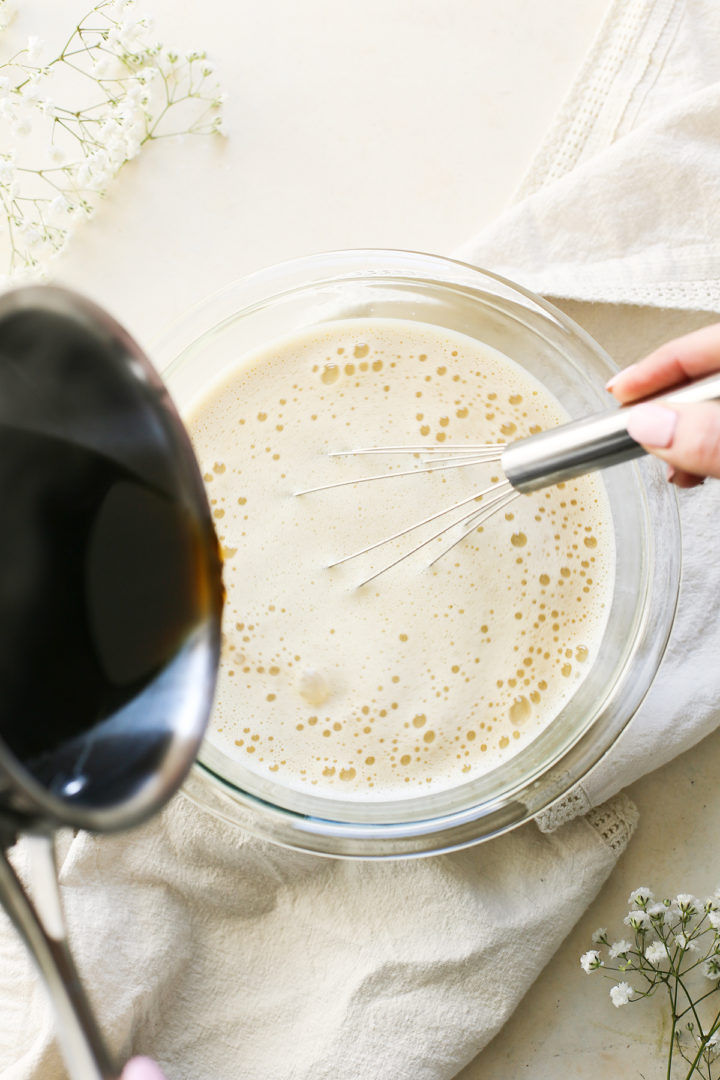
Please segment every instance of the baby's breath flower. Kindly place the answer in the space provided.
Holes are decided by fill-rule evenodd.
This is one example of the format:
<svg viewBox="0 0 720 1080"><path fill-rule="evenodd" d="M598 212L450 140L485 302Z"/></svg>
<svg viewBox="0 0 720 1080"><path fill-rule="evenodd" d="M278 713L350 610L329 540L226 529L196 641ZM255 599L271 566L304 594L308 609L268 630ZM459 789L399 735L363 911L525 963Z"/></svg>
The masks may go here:
<svg viewBox="0 0 720 1080"><path fill-rule="evenodd" d="M16 178L17 172L14 153L5 155L0 155L0 186L9 186Z"/></svg>
<svg viewBox="0 0 720 1080"><path fill-rule="evenodd" d="M31 247L33 247L40 243L43 237L41 232L34 225L22 225L19 230L25 242Z"/></svg>
<svg viewBox="0 0 720 1080"><path fill-rule="evenodd" d="M626 982L621 982L611 988L609 993L612 1002L615 1007L620 1007L628 1003L634 994L633 988Z"/></svg>
<svg viewBox="0 0 720 1080"><path fill-rule="evenodd" d="M662 942L656 941L650 944L646 949L644 954L646 959L654 966L658 965L664 960L668 958L667 946Z"/></svg>
<svg viewBox="0 0 720 1080"><path fill-rule="evenodd" d="M720 1080L713 1067L720 1058L720 907L720 889L703 902L691 893L680 893L675 898L656 903L650 890L644 887L633 891L629 897L630 911L623 922L634 930L634 944L624 939L609 944L606 929L602 930L604 940L593 934L593 944L602 943L608 947L608 965L603 964L596 950L584 954L580 962L587 972L599 967L638 976L638 984L633 987L629 981L616 984L610 989L610 997L616 1007L658 994L666 997L671 1014L670 1043L666 1076L681 1076L674 1067L674 1054L684 1059L689 1067L682 1075L688 1080ZM715 1003L715 1013L711 1012L711 1001Z"/></svg>
<svg viewBox="0 0 720 1080"><path fill-rule="evenodd" d="M10 26L17 14L17 5L15 0L0 0L0 31L6 29Z"/></svg>
<svg viewBox="0 0 720 1080"><path fill-rule="evenodd" d="M593 944L607 944L607 931L605 927L601 927L596 929L591 936L591 940Z"/></svg>
<svg viewBox="0 0 720 1080"><path fill-rule="evenodd" d="M682 913L674 901L668 901L664 921L666 926L671 927L678 923L680 921L682 921Z"/></svg>
<svg viewBox="0 0 720 1080"><path fill-rule="evenodd" d="M116 173L150 141L169 135L226 133L218 110L225 98L213 76L214 66L203 51L196 50L184 57L151 38L151 19L138 12L135 0L99 0L75 28L59 56L40 64L45 47L38 37L30 35L25 48L0 67L0 120L18 136L34 132L31 150L24 151L20 162L0 150L0 204L7 214L6 251L9 243L8 278L25 279L43 270L43 263L63 249L77 220L91 215ZM0 30L8 23L15 0L0 0ZM32 158L44 129L47 133L47 149L41 163ZM95 81L94 100L88 98L88 78ZM69 100L74 79L78 89L78 101Z"/></svg>
<svg viewBox="0 0 720 1080"><path fill-rule="evenodd" d="M91 66L91 73L93 77L99 80L107 76L112 69L112 59L105 55L101 55L93 58Z"/></svg>
<svg viewBox="0 0 720 1080"><path fill-rule="evenodd" d="M38 37L33 35L28 38L27 46L25 50L28 62L35 64L40 58L41 53L45 43Z"/></svg>
<svg viewBox="0 0 720 1080"><path fill-rule="evenodd" d="M67 218L70 208L70 204L64 195L59 195L49 203L48 210L48 221L53 225L59 225Z"/></svg>
<svg viewBox="0 0 720 1080"><path fill-rule="evenodd" d="M645 887L640 887L632 891L628 899L628 903L642 909L646 908L647 904L654 898L651 890Z"/></svg>
<svg viewBox="0 0 720 1080"><path fill-rule="evenodd" d="M704 974L706 978L715 981L720 980L720 960L716 955L704 961L702 968Z"/></svg>
<svg viewBox="0 0 720 1080"><path fill-rule="evenodd" d="M75 173L75 179L78 186L83 187L88 187L92 180L93 174L90 162L87 160L80 164Z"/></svg>
<svg viewBox="0 0 720 1080"><path fill-rule="evenodd" d="M624 919L624 923L637 931L644 932L651 929L651 920L648 914L644 911L640 910L636 910L629 913Z"/></svg>
<svg viewBox="0 0 720 1080"><path fill-rule="evenodd" d="M26 136L30 134L32 130L32 124L27 116L20 116L16 114L14 118L11 120L11 124L14 134L22 136Z"/></svg>
<svg viewBox="0 0 720 1080"><path fill-rule="evenodd" d="M580 957L580 964L584 971L588 973L603 966L603 962L600 958L600 953L596 950L589 950Z"/></svg>

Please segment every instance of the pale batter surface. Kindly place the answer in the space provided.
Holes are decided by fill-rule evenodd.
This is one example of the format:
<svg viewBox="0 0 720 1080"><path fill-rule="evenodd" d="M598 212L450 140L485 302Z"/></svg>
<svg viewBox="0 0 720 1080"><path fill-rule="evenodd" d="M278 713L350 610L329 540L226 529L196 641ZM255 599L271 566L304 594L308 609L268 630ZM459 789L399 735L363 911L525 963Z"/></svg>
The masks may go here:
<svg viewBox="0 0 720 1080"><path fill-rule="evenodd" d="M190 407L186 419L201 462L226 560L227 599L220 681L209 738L215 747L255 773L300 791L337 798L392 799L442 790L486 773L514 754L548 725L579 686L597 654L610 606L615 548L609 505L600 478L587 477L530 496L520 496L429 569L429 561L460 534L451 531L362 588L356 584L438 529L441 522L330 570L335 560L481 490L501 475L496 463L356 484L298 496L298 490L371 474L423 468L422 456L332 457L328 452L371 446L506 442L568 419L559 404L537 381L504 355L464 335L405 320L358 319L334 322L279 340L244 358Z"/></svg>

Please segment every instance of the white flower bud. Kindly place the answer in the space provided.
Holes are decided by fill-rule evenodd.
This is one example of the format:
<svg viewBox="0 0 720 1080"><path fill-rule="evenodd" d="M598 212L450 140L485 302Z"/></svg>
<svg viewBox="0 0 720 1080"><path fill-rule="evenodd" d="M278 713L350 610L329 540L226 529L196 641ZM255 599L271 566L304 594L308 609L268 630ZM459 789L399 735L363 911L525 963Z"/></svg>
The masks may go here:
<svg viewBox="0 0 720 1080"><path fill-rule="evenodd" d="M90 184L92 177L92 171L87 161L83 161L77 168L75 172L75 180L80 187L85 187Z"/></svg>
<svg viewBox="0 0 720 1080"><path fill-rule="evenodd" d="M702 968L703 973L707 979L714 981L720 980L720 960L715 956L704 961Z"/></svg>
<svg viewBox="0 0 720 1080"><path fill-rule="evenodd" d="M653 900L654 898L652 891L646 887L640 887L632 891L628 899L628 903L640 908L645 908L649 902Z"/></svg>
<svg viewBox="0 0 720 1080"><path fill-rule="evenodd" d="M8 28L16 17L18 9L15 0L0 0L0 30L4 30Z"/></svg>
<svg viewBox="0 0 720 1080"><path fill-rule="evenodd" d="M56 225L65 220L68 216L70 205L67 200L62 194L51 201L48 208L48 219L52 225Z"/></svg>
<svg viewBox="0 0 720 1080"><path fill-rule="evenodd" d="M657 966L668 958L668 954L667 949L664 943L660 941L654 941L646 949L644 954L646 959L654 966Z"/></svg>
<svg viewBox="0 0 720 1080"><path fill-rule="evenodd" d="M30 134L32 130L32 125L27 117L23 116L24 117L16 117L12 125L13 132L18 135L22 136L26 136Z"/></svg>
<svg viewBox="0 0 720 1080"><path fill-rule="evenodd" d="M610 995L612 1003L616 1007L621 1007L629 1002L634 993L633 988L626 982L622 982L610 989Z"/></svg>
<svg viewBox="0 0 720 1080"><path fill-rule="evenodd" d="M17 173L14 163L6 159L0 159L0 185L5 186L11 185L16 178Z"/></svg>
<svg viewBox="0 0 720 1080"><path fill-rule="evenodd" d="M39 37L33 35L28 38L28 42L26 47L27 59L32 63L38 60L44 44Z"/></svg>

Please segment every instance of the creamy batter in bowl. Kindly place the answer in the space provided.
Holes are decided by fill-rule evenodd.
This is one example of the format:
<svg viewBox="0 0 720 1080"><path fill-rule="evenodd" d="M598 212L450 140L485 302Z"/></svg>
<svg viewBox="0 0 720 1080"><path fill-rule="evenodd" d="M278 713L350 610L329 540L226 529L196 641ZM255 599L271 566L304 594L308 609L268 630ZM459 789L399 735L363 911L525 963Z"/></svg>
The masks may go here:
<svg viewBox="0 0 720 1080"><path fill-rule="evenodd" d="M408 522L424 514L425 482L467 492L467 477L393 479L294 499L298 486L383 470L348 458L339 473L324 451L337 448L346 428L348 446L371 443L494 441L592 412L608 404L603 385L613 368L597 345L554 308L500 278L448 260L414 253L363 251L318 256L273 268L233 285L191 313L161 348L164 375L195 440L227 554L228 611L224 668L215 720L186 793L210 810L254 832L290 846L336 855L393 856L436 852L484 839L524 821L566 792L606 751L636 709L655 674L672 622L679 579L679 533L674 498L655 462L622 466L572 487L520 499L428 573L412 559L357 594L351 586L365 575L358 569L326 570L328 559L345 554L355 530L361 544L393 530L396 497ZM508 580L508 612L501 612L496 578ZM439 629L422 635L421 605ZM295 574L282 574L304 546ZM316 616L302 624L305 607Z"/></svg>

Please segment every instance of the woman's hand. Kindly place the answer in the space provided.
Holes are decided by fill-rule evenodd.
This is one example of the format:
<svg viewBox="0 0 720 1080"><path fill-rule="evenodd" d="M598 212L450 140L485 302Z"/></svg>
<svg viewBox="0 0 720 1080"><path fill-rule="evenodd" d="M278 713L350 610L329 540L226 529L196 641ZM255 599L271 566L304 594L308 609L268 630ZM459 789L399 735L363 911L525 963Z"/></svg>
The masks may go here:
<svg viewBox="0 0 720 1080"><path fill-rule="evenodd" d="M120 1080L166 1080L165 1076L162 1072L157 1064L148 1058L144 1057L136 1057L127 1063L122 1073Z"/></svg>
<svg viewBox="0 0 720 1080"><path fill-rule="evenodd" d="M637 405L630 413L627 426L629 434L649 451L669 464L668 478L679 487L694 487L707 476L720 477L720 403L711 402L691 405L662 405L651 403ZM720 324L715 324L666 343L639 362L630 366L610 380L607 386L621 404L628 404L639 399L686 383L720 370Z"/></svg>

